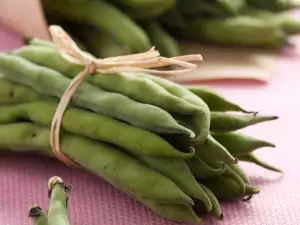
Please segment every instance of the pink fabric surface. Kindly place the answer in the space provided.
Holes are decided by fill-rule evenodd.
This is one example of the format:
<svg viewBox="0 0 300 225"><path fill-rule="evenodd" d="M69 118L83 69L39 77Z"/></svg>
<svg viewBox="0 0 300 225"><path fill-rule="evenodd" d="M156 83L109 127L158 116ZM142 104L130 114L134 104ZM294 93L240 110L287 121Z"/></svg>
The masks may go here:
<svg viewBox="0 0 300 225"><path fill-rule="evenodd" d="M249 109L258 110L262 113L279 115L280 119L274 122L270 122L245 129L244 132L273 142L277 145L276 149L262 149L256 152L262 159L281 168L284 172L283 176L265 170L251 164L240 163L246 170L255 186L261 188L261 193L253 198L249 203L238 202L222 204L224 215L224 220L220 222L207 218L203 224L208 225L291 225L300 224L300 181L298 172L300 171L300 151L298 142L300 121L299 117L300 103L298 95L300 78L299 74L300 66L300 55L296 49L283 52L274 66L273 78L269 84L241 82L208 83L207 85L214 87L231 100L241 104ZM0 225L26 225L31 224L27 217L29 206L35 203L40 204L45 210L48 206L47 193L47 180L54 175L59 175L69 184L73 186L70 198L69 210L72 225L174 225L177 224L166 220L156 215L146 208L115 189L100 178L81 170L68 168L58 161L32 155L7 153L0 156ZM20 37L0 25L0 51L11 49L22 45ZM300 44L300 38L296 42Z"/></svg>

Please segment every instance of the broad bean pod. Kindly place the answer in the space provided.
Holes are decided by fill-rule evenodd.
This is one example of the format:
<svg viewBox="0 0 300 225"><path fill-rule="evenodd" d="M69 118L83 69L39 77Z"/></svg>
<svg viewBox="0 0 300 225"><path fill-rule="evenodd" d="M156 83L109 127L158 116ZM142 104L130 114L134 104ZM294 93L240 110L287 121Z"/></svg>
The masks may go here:
<svg viewBox="0 0 300 225"><path fill-rule="evenodd" d="M212 203L212 210L213 211L209 212L203 207L203 203L198 201L195 201L194 211L198 214L205 214L209 213L211 214L219 220L222 220L223 218L223 214L221 208L221 207L217 198L216 197L205 185L201 184L200 184L203 189L209 197Z"/></svg>
<svg viewBox="0 0 300 225"><path fill-rule="evenodd" d="M201 179L218 176L224 173L226 169L225 164L223 164L223 166L219 168L214 168L209 165L200 158L195 155L190 159L186 160L187 163L190 169L193 174L197 179Z"/></svg>
<svg viewBox="0 0 300 225"><path fill-rule="evenodd" d="M175 39L165 30L163 26L161 26L158 22L154 21L155 22L151 21L151 22L144 23L143 26L149 37L153 46L157 47L157 48L162 56L169 57L174 57L180 55L180 50L179 45Z"/></svg>
<svg viewBox="0 0 300 225"><path fill-rule="evenodd" d="M250 180L248 176L239 164L232 164L228 166L236 173L240 176L240 177L245 183L250 185Z"/></svg>
<svg viewBox="0 0 300 225"><path fill-rule="evenodd" d="M87 47L90 53L99 58L115 57L117 56L129 54L132 50L127 46L118 44L110 35L103 31L102 32L98 30L93 27L85 26L87 25L76 24L76 31L79 37L83 40ZM83 50L82 47L81 50Z"/></svg>
<svg viewBox="0 0 300 225"><path fill-rule="evenodd" d="M192 118L193 122L197 128L196 134L196 138L198 142L203 142L207 137L209 133L210 125L210 112L209 108L205 102L200 98L188 90L184 87L180 85L163 78L162 78L148 74L140 74L138 75L153 81L164 88L170 93L192 104L197 107L198 110Z"/></svg>
<svg viewBox="0 0 300 225"><path fill-rule="evenodd" d="M241 133L235 132L230 132L226 133L211 133L212 136L222 145L232 154L236 156L247 154L256 150L257 149L264 147L270 147L274 148L276 146L275 145L269 142L252 137Z"/></svg>
<svg viewBox="0 0 300 225"><path fill-rule="evenodd" d="M186 88L192 92L196 95L200 97L208 106L211 111L223 112L230 111L238 111L246 113L253 113L250 111L248 111L236 104L228 100L217 92L212 89L208 87L200 86L190 86Z"/></svg>
<svg viewBox="0 0 300 225"><path fill-rule="evenodd" d="M186 36L191 39L200 39L214 44L232 46L230 45L241 46L246 46L270 48L280 48L288 44L288 39L287 35L281 27L277 24L264 20L260 18L254 18L249 16L241 15L242 16L230 17L223 19L204 19L200 18L190 22L186 29L183 31Z"/></svg>
<svg viewBox="0 0 300 225"><path fill-rule="evenodd" d="M81 23L90 25L95 27L110 34L120 45L129 46L135 52L140 52L149 50L151 48L150 41L145 33L141 27L140 27L124 13L120 10L109 3L104 1L76 1L70 2L67 0L44 0L43 5L45 12L51 15L55 15L59 17L65 18L67 20Z"/></svg>
<svg viewBox="0 0 300 225"><path fill-rule="evenodd" d="M251 195L258 194L260 190L251 186L247 184L245 184L245 189L243 189L237 181L230 177L224 176L226 175L220 175L222 176L201 180L201 183L207 187L217 198L220 201L229 201L243 198Z"/></svg>
<svg viewBox="0 0 300 225"><path fill-rule="evenodd" d="M259 123L270 121L278 119L278 117L276 116L270 116L251 114L238 114L227 112L228 113L220 112L211 112L211 118L210 131L213 132L219 133L224 132L230 132L245 128Z"/></svg>
<svg viewBox="0 0 300 225"><path fill-rule="evenodd" d="M13 82L11 82L7 80L2 78L2 75L0 71L0 93L1 99L0 97L0 102L2 105L7 104L13 104L22 102L33 101L41 100L41 96L35 91L29 87Z"/></svg>
<svg viewBox="0 0 300 225"><path fill-rule="evenodd" d="M56 48L56 45L54 43L47 41L46 40L34 37L24 37L23 41L25 45L30 45L39 46L52 48Z"/></svg>
<svg viewBox="0 0 300 225"><path fill-rule="evenodd" d="M204 204L207 210L210 211L212 210L212 204L209 198L206 193L202 188L197 182L196 178L195 178L187 165L184 160L180 159L164 158L156 158L141 156L136 157L146 165L155 170L168 177L173 181L189 196L201 200Z"/></svg>
<svg viewBox="0 0 300 225"><path fill-rule="evenodd" d="M48 182L48 186L52 186L49 188L49 192L50 202L48 212L48 225L70 225L70 224L68 216L67 204L68 200L68 189L63 182L60 177L53 177L53 180L48 181L54 183L50 184Z"/></svg>
<svg viewBox="0 0 300 225"><path fill-rule="evenodd" d="M172 181L168 178L144 165L136 159L107 144L87 138L62 132L61 135L61 152L72 159L87 170L103 178L119 190L125 190L129 193L133 193L140 198L150 200L154 200L161 203L166 203L190 205L194 204L192 199L188 196ZM26 122L21 122L17 123L7 124L0 125L0 150L9 149L18 152L32 152L53 157L49 142L50 133L50 129Z"/></svg>
<svg viewBox="0 0 300 225"><path fill-rule="evenodd" d="M195 155L207 162L213 162L217 161L222 162L228 164L232 164L237 163L237 159L232 155L229 153L227 149L218 142L210 135L209 135L205 142L201 143L195 143L194 147L195 149Z"/></svg>
<svg viewBox="0 0 300 225"><path fill-rule="evenodd" d="M218 3L223 9L231 15L237 15L241 13L241 12L245 7L247 3L246 0L219 0Z"/></svg>
<svg viewBox="0 0 300 225"><path fill-rule="evenodd" d="M240 176L233 168L228 165L226 165L226 169L224 173L221 175L228 177L229 177L235 180L239 185L243 193L244 191L245 193L246 188L246 184L242 178Z"/></svg>
<svg viewBox="0 0 300 225"><path fill-rule="evenodd" d="M199 14L217 17L221 17L228 16L228 12L227 12L216 2L210 2L194 0L183 0L185 1L180 1L178 2L179 8L182 13L186 15L199 15Z"/></svg>
<svg viewBox="0 0 300 225"><path fill-rule="evenodd" d="M146 206L154 212L162 216L167 219L177 222L187 223L196 224L201 224L203 220L203 219L198 217L191 206L179 204L170 204L160 203L152 200L148 200L135 197L132 197L135 199Z"/></svg>
<svg viewBox="0 0 300 225"><path fill-rule="evenodd" d="M86 77L86 81L99 87L104 90L120 93L133 99L139 102L154 105L171 112L187 115L195 113L198 109L191 104L171 94L159 85L152 81L147 80L141 77L137 74L127 73L117 73L110 75L100 74L92 76ZM13 51L13 53L34 63L56 70L73 79L78 73L84 69L82 66L72 64L61 57L55 49L35 46L27 46Z"/></svg>
<svg viewBox="0 0 300 225"><path fill-rule="evenodd" d="M62 122L62 129L70 133L83 136L113 144L121 147L137 155L142 155L146 156L159 157L189 158L193 156L193 150L189 153L180 151L176 149L165 140L154 133L150 132L120 121L99 114L73 107L69 107L65 112ZM2 106L0 109L0 124L18 122L16 121L25 120L30 121L36 124L50 127L55 112L57 107L57 103L48 101L34 101L36 102L31 102ZM0 103L2 103L2 96L0 92Z"/></svg>
<svg viewBox="0 0 300 225"><path fill-rule="evenodd" d="M258 0L249 0L247 1L249 5L255 8L268 10L269 11L277 12L285 10L289 10L294 9L300 7L300 5L299 1L295 0L266 0L262 1Z"/></svg>
<svg viewBox="0 0 300 225"><path fill-rule="evenodd" d="M167 0L163 1L157 0L149 0L145 1L135 0L120 0L122 1L117 1L121 4L119 5L125 13L135 20L148 20L153 18L154 19L160 16L170 8L176 4L176 0Z"/></svg>
<svg viewBox="0 0 300 225"><path fill-rule="evenodd" d="M161 108L151 105L137 102L123 95L117 93L109 92L103 90L90 84L83 82L76 91L72 97L72 105L86 109L127 122L138 127L160 133L181 133L189 135L193 137L194 133L190 130L178 124L170 114ZM27 60L17 56L1 53L0 56L0 70L5 78L12 81L26 85L31 87L40 93L50 96L54 96L60 98L69 85L71 80L60 73L51 69L37 65Z"/></svg>
<svg viewBox="0 0 300 225"><path fill-rule="evenodd" d="M248 153L250 154L241 155L237 158L239 158L239 160L252 163L257 165L268 170L276 172L282 173L282 170L265 162L261 160L255 155L252 153Z"/></svg>

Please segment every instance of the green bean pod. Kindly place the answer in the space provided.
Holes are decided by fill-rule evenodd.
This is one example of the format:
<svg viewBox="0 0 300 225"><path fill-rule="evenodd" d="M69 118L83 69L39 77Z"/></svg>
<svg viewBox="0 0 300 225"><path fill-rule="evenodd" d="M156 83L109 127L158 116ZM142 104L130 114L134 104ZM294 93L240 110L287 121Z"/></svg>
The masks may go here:
<svg viewBox="0 0 300 225"><path fill-rule="evenodd" d="M245 189L243 189L237 181L230 177L221 175L222 176L201 180L201 183L207 187L217 198L220 201L230 201L238 199L241 199L250 195L258 194L260 190L249 185L245 184Z"/></svg>
<svg viewBox="0 0 300 225"><path fill-rule="evenodd" d="M240 166L239 164L233 164L229 165L229 166L235 173L239 175L239 176L245 183L250 185L250 181L249 178L245 172Z"/></svg>
<svg viewBox="0 0 300 225"><path fill-rule="evenodd" d="M108 75L102 74L86 77L85 80L105 90L119 93L142 103L152 104L168 111L186 115L192 114L196 112L197 108L191 104L171 94L162 87L151 80L145 79L134 74L128 73L118 73L116 74ZM15 50L13 53L34 63L56 70L73 79L78 73L84 69L82 66L76 65L68 62L60 56L55 49L32 46L28 46Z"/></svg>
<svg viewBox="0 0 300 225"><path fill-rule="evenodd" d="M203 160L207 162L216 161L222 162L228 164L232 164L237 163L237 159L232 155L229 153L227 149L218 142L210 135L207 138L204 143L196 143L194 147L195 149L195 155Z"/></svg>
<svg viewBox="0 0 300 225"><path fill-rule="evenodd" d="M177 97L182 99L192 104L197 107L197 111L192 119L193 119L195 126L197 126L196 136L198 142L204 142L206 139L209 133L210 125L210 112L209 108L205 102L200 98L188 90L184 87L180 85L163 78L162 78L148 74L139 74L139 76L141 76L149 80L153 81L164 88L170 93Z"/></svg>
<svg viewBox="0 0 300 225"><path fill-rule="evenodd" d="M158 19L161 23L169 27L171 27L182 28L186 26L186 22L184 16L181 11L179 5L180 4L177 4L168 10L161 16Z"/></svg>
<svg viewBox="0 0 300 225"><path fill-rule="evenodd" d="M139 103L121 94L111 92L107 92L90 84L83 82L78 88L72 97L72 102L75 106L80 107L124 121L141 128L160 133L182 133L194 137L194 133L190 130L178 124L170 114L164 110L158 107L152 105ZM54 70L44 67L35 64L20 57L3 53L0 53L0 70L5 78L15 82L30 86L37 91L42 94L53 96L60 98L70 84L71 80L58 72Z"/></svg>
<svg viewBox="0 0 300 225"><path fill-rule="evenodd" d="M155 21L151 21L151 22L144 23L143 26L148 35L150 39L152 44L157 48L162 56L169 57L174 57L180 55L180 50L179 45L177 42L159 23Z"/></svg>
<svg viewBox="0 0 300 225"><path fill-rule="evenodd" d="M157 0L114 0L121 4L128 7L129 7L133 9L145 9L150 10L159 6L160 8L164 8L167 9L172 6L177 2L173 0L168 0L161 2L163 1Z"/></svg>
<svg viewBox="0 0 300 225"><path fill-rule="evenodd" d="M137 155L156 157L189 158L194 155L194 150L189 153L179 151L166 141L154 133L139 128L105 116L77 108L73 107L69 107L64 114L62 122L62 129L70 133L83 136L113 144L121 147ZM37 101L20 104L16 104L0 107L0 124L17 122L23 120L29 121L37 124L50 127L57 107L57 103L44 101ZM1 103L2 96L0 93L0 105Z"/></svg>
<svg viewBox="0 0 300 225"><path fill-rule="evenodd" d="M278 119L278 117L276 116L269 116L253 114L242 114L218 112L211 112L211 118L210 131L213 132L219 133L224 132L230 132L245 128L259 123L270 121Z"/></svg>
<svg viewBox="0 0 300 225"><path fill-rule="evenodd" d="M159 215L160 215L167 219L177 222L187 223L196 224L201 224L203 220L203 219L198 217L193 210L194 209L190 206L179 204L166 204L157 202L152 200L148 200L135 197L132 197L135 199L140 202Z"/></svg>
<svg viewBox="0 0 300 225"><path fill-rule="evenodd" d="M151 47L150 42L145 32L132 20L124 13L120 10L109 3L104 1L76 1L70 2L67 0L44 0L43 5L45 12L51 15L55 15L66 19L67 20L81 23L90 25L96 27L101 31L101 30L109 34L121 45L128 46L135 52L141 52L149 50Z"/></svg>
<svg viewBox="0 0 300 225"><path fill-rule="evenodd" d="M56 44L53 43L49 41L46 41L46 40L34 37L24 37L23 40L24 44L27 45L31 45L45 47L52 48L56 48Z"/></svg>
<svg viewBox="0 0 300 225"><path fill-rule="evenodd" d="M131 50L129 46L123 46L117 43L110 35L105 32L102 31L102 32L93 27L89 27L85 25L78 25L76 24L77 33L80 38L84 41L88 49L92 54L98 58L116 57L117 56L128 54L132 51Z"/></svg>
<svg viewBox="0 0 300 225"><path fill-rule="evenodd" d="M222 220L223 218L223 214L221 208L221 207L217 198L216 197L205 185L201 184L200 184L203 189L209 197L212 203L212 211L210 212L213 216L219 220ZM203 207L203 203L198 201L195 201L195 206L193 207L194 211L198 214L206 214L208 211Z"/></svg>
<svg viewBox="0 0 300 225"><path fill-rule="evenodd" d="M151 169L132 157L107 144L77 135L73 135L61 132L61 152L73 160L87 170L103 178L119 190L125 190L130 193L134 193L141 198L152 200L162 203L193 205L193 200L184 193L173 181L159 173ZM44 155L53 156L50 146L50 129L26 122L19 122L10 124L0 125L0 146L2 150L8 149L19 152L35 152Z"/></svg>
<svg viewBox="0 0 300 225"><path fill-rule="evenodd" d="M299 20L287 15L284 13L274 13L270 11L265 10L248 8L245 12L248 16L259 18L263 19L264 20L278 24L280 25L285 32L286 33L290 35L298 34L300 31L300 24Z"/></svg>
<svg viewBox="0 0 300 225"><path fill-rule="evenodd" d="M192 92L201 98L208 106L211 111L223 112L230 111L234 111L246 113L254 113L253 111L249 111L232 102L227 100L227 99L211 88L202 86L190 86L185 88Z"/></svg>
<svg viewBox="0 0 300 225"><path fill-rule="evenodd" d="M68 188L60 177L52 177L49 181L48 185L50 202L48 212L48 225L70 225L67 209L68 195Z"/></svg>
<svg viewBox="0 0 300 225"><path fill-rule="evenodd" d="M218 4L227 12L231 15L237 15L243 10L246 5L246 0L217 0Z"/></svg>
<svg viewBox="0 0 300 225"><path fill-rule="evenodd" d="M212 204L209 198L206 193L198 183L187 165L184 160L179 159L165 158L154 158L150 157L138 156L137 158L146 165L155 170L168 177L177 184L179 188L181 188L188 196L202 200L207 210L210 211L212 210Z"/></svg>
<svg viewBox="0 0 300 225"><path fill-rule="evenodd" d="M248 5L259 9L264 9L270 11L276 12L293 9L300 7L300 5L299 1L295 0L266 0L262 1L258 0L248 0Z"/></svg>
<svg viewBox="0 0 300 225"><path fill-rule="evenodd" d="M190 22L187 28L182 32L189 38L194 39L198 39L206 41L212 43L220 45L250 46L255 47L276 48L280 48L287 45L288 41L287 36L283 30L279 25L259 18L255 18L247 16L237 16L235 17L230 17L223 19L196 19Z"/></svg>
<svg viewBox="0 0 300 225"><path fill-rule="evenodd" d="M32 222L33 225L47 225L47 217L43 211L42 211L41 207L36 204L32 206L31 206L29 210L29 217L31 218Z"/></svg>
<svg viewBox="0 0 300 225"><path fill-rule="evenodd" d="M228 16L228 12L225 11L221 6L221 5L215 2L210 1L210 2L195 0L180 0L178 3L180 10L183 14L188 15L205 15L217 17L221 17Z"/></svg>
<svg viewBox="0 0 300 225"><path fill-rule="evenodd" d="M268 170L276 172L282 173L282 170L271 165L261 160L256 156L252 153L251 153L244 155L240 155L238 158L242 161L249 162L257 165Z"/></svg>
<svg viewBox="0 0 300 225"><path fill-rule="evenodd" d="M235 180L239 185L242 192L245 192L246 188L246 184L240 175L236 172L235 171L233 168L228 165L227 166L227 167L224 173L223 172L223 176L229 177Z"/></svg>
<svg viewBox="0 0 300 225"><path fill-rule="evenodd" d="M170 8L176 4L176 0L167 0L163 1L157 0L148 0L144 1L136 0L121 0L120 2L120 6L125 13L135 20L147 20L151 19L156 18L162 15Z"/></svg>
<svg viewBox="0 0 300 225"><path fill-rule="evenodd" d="M222 145L232 154L238 157L238 156L242 155L247 154L256 150L257 149L265 147L270 147L274 148L276 146L275 145L269 142L252 137L241 133L235 132L230 132L226 133L212 133L211 135Z"/></svg>
<svg viewBox="0 0 300 225"><path fill-rule="evenodd" d="M205 162L199 157L197 157L196 155L191 158L187 160L186 161L189 167L189 168L193 174L197 179L202 179L212 177L219 176L224 173L226 169L225 164L221 164L223 165L222 167L218 167L216 168L212 167Z"/></svg>
<svg viewBox="0 0 300 225"><path fill-rule="evenodd" d="M13 104L17 103L24 102L36 101L41 100L41 96L35 91L29 87L22 85L17 83L11 82L2 78L2 74L0 71L0 96L1 96L0 100L0 104L4 105L5 104Z"/></svg>

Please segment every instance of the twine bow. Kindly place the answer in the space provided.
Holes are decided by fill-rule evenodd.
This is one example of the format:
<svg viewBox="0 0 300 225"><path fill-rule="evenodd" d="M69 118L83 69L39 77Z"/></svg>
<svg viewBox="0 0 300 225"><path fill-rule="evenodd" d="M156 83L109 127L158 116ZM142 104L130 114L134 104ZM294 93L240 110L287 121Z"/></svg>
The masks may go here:
<svg viewBox="0 0 300 225"><path fill-rule="evenodd" d="M156 74L169 75L188 72L197 67L198 66L187 61L202 61L202 56L198 54L192 55L187 55L169 58L160 56L159 52L153 47L148 51L143 53L119 56L117 57L111 57L103 59L97 58L85 52L81 51L69 35L59 26L55 25L52 25L48 28L52 37L52 41L56 44L58 52L63 58L71 63L82 65L85 67L71 82L61 98L52 121L50 135L50 141L51 149L58 159L70 166L79 167L76 163L61 153L59 136L62 119L64 113L72 96L85 77L89 75L102 75L120 72L138 72ZM150 69L148 68L159 67L169 66L167 65L178 65L186 68L184 69L165 71Z"/></svg>

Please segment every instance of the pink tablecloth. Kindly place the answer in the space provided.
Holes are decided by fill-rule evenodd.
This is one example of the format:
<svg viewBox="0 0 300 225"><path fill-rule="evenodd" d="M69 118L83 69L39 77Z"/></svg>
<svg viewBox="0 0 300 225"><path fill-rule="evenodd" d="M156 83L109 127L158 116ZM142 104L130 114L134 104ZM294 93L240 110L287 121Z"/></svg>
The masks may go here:
<svg viewBox="0 0 300 225"><path fill-rule="evenodd" d="M282 178L276 174L246 163L242 164L249 174L254 184L261 189L261 193L248 203L239 202L223 204L224 218L223 222L217 222L212 219L206 220L205 225L295 225L300 224L300 181L299 177L300 165L299 133L300 121L299 113L300 109L299 85L300 57L295 51L284 51L274 67L273 78L270 84L238 82L232 83L208 84L215 87L227 97L251 109L258 109L262 113L275 114L281 117L278 121L263 124L249 128L244 132L272 141L277 145L277 149L262 149L257 152L263 159L283 169L285 173ZM116 190L101 179L82 171L68 168L59 162L41 157L35 156L11 154L2 154L0 158L0 225L26 225L30 223L27 217L28 207L34 203L39 203L43 208L47 208L47 179L54 175L58 175L64 178L66 182L74 187L70 197L70 217L73 225L173 225L176 224L165 220L155 215L147 209ZM21 40L17 35L0 26L0 51L10 49L22 45Z"/></svg>

